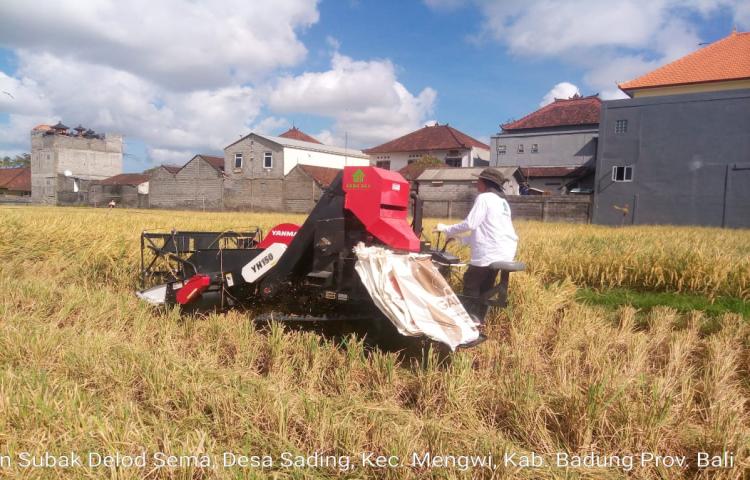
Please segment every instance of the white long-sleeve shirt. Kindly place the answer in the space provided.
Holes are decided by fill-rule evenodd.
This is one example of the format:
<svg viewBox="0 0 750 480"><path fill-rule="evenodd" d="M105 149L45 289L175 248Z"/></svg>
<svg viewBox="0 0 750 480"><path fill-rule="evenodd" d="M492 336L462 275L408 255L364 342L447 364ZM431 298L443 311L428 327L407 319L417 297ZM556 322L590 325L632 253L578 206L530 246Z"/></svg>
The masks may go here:
<svg viewBox="0 0 750 480"><path fill-rule="evenodd" d="M471 248L471 265L480 266L486 266L497 261L513 261L516 252L518 239L511 220L511 211L508 202L495 193L485 192L478 195L470 212L463 222L449 226L445 230L446 235L450 236L467 231L472 231L466 242Z"/></svg>

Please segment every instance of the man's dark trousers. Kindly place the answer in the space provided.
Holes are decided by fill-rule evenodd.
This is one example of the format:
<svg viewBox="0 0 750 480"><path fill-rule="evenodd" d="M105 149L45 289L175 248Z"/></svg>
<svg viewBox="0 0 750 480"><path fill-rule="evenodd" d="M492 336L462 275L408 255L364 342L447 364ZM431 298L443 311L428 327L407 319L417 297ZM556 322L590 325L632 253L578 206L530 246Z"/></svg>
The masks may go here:
<svg viewBox="0 0 750 480"><path fill-rule="evenodd" d="M464 282L463 295L469 297L474 297L478 299L468 301L466 307L467 313L475 315L480 322L484 324L484 318L488 308L479 298L486 292L493 288L494 286L498 271L489 267L484 267L469 265L469 266L463 277Z"/></svg>

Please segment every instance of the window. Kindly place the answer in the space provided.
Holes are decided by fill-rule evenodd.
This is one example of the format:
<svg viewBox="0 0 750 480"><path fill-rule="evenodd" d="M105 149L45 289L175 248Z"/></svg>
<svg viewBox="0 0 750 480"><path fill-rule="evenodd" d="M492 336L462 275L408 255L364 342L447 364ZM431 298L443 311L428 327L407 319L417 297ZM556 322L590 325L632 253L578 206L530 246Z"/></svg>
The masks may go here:
<svg viewBox="0 0 750 480"><path fill-rule="evenodd" d="M243 165L243 154L241 153L235 153L234 158L234 168L239 169L241 169Z"/></svg>
<svg viewBox="0 0 750 480"><path fill-rule="evenodd" d="M524 145L522 144L518 144L517 149L517 153L524 153Z"/></svg>
<svg viewBox="0 0 750 480"><path fill-rule="evenodd" d="M447 165L453 167L461 167L462 159L460 158L446 158L446 161L445 159Z"/></svg>
<svg viewBox="0 0 750 480"><path fill-rule="evenodd" d="M500 155L505 155L506 153L506 145L498 145L497 148L497 154Z"/></svg>
<svg viewBox="0 0 750 480"><path fill-rule="evenodd" d="M622 134L627 133L628 125L628 120L624 119L619 119L621 120L616 120L615 125L615 133L618 134Z"/></svg>
<svg viewBox="0 0 750 480"><path fill-rule="evenodd" d="M386 170L390 170L390 161L386 160L387 161L378 161L376 162L376 166L377 168L381 168Z"/></svg>
<svg viewBox="0 0 750 480"><path fill-rule="evenodd" d="M633 166L613 166L612 171L612 181L617 182L631 182L633 178Z"/></svg>
<svg viewBox="0 0 750 480"><path fill-rule="evenodd" d="M273 159L272 152L265 152L264 155L264 162L263 167L269 169L273 168Z"/></svg>
<svg viewBox="0 0 750 480"><path fill-rule="evenodd" d="M538 144L532 144L531 147L531 153L538 153L539 149L538 148Z"/></svg>

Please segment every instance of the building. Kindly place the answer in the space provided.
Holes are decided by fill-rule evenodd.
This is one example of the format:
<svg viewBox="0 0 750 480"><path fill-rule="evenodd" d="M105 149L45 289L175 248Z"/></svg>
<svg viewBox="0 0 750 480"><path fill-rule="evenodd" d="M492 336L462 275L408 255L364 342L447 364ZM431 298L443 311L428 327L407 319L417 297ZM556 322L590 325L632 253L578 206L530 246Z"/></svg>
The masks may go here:
<svg viewBox="0 0 750 480"><path fill-rule="evenodd" d="M297 128L293 126L292 128L283 133L278 136L280 137L312 143L321 144L323 143L313 137L303 132Z"/></svg>
<svg viewBox="0 0 750 480"><path fill-rule="evenodd" d="M40 125L31 130L31 172L32 202L53 205L87 204L89 186L92 181L101 180L122 173L122 136L113 134L99 134L80 125L71 131L68 127L59 122L55 126Z"/></svg>
<svg viewBox="0 0 750 480"><path fill-rule="evenodd" d="M520 169L525 181L529 188L528 194L533 195L576 194L593 194L594 168L585 165L578 167L522 167Z"/></svg>
<svg viewBox="0 0 750 480"><path fill-rule="evenodd" d="M423 201L423 212L426 217L449 218L463 218L468 214L478 193L476 189L477 177L485 167L471 167L467 168L426 168L415 180L420 197ZM504 194L509 195L517 195L519 184L523 177L517 167L498 167L508 181L504 187Z"/></svg>
<svg viewBox="0 0 750 480"><path fill-rule="evenodd" d="M732 90L750 89L750 32L739 33L735 30L729 36L708 45L688 55L633 80L620 84L619 88L632 98L725 91Z"/></svg>
<svg viewBox="0 0 750 480"><path fill-rule="evenodd" d="M16 168L0 168L0 202L17 203L26 203L30 201L31 193L31 171L30 167L18 167Z"/></svg>
<svg viewBox="0 0 750 480"><path fill-rule="evenodd" d="M727 37L632 81L621 84L620 88L634 98L604 102L600 126L593 222L607 224L682 224L750 228L750 87L750 33L733 33Z"/></svg>
<svg viewBox="0 0 750 480"><path fill-rule="evenodd" d="M409 164L398 170L398 173L402 175L408 182L414 182L425 170L429 169L450 168L455 168L442 163L430 163L421 161L417 161Z"/></svg>
<svg viewBox="0 0 750 480"><path fill-rule="evenodd" d="M224 152L225 171L224 194L224 207L231 209L247 209L276 211L283 210L286 203L284 182L285 178L298 165L341 169L345 166L369 166L370 157L359 150L342 148L294 138L280 137L252 133L225 147Z"/></svg>
<svg viewBox="0 0 750 480"><path fill-rule="evenodd" d="M152 172L148 186L148 201L151 208L179 209L220 210L224 208L224 157L200 154L195 156L182 167L162 166Z"/></svg>
<svg viewBox="0 0 750 480"><path fill-rule="evenodd" d="M106 206L113 200L118 207L141 208L149 208L149 185L150 175L141 173L125 173L102 180L91 182L88 195L89 200L89 204L95 207Z"/></svg>
<svg viewBox="0 0 750 480"><path fill-rule="evenodd" d="M520 119L501 125L501 132L491 137L491 164L498 166L516 166L526 170L528 185L533 189L545 194L563 194L575 190L581 192L591 191L593 187L593 172L597 149L601 102L597 95L582 97L577 95L568 99L557 99Z"/></svg>
<svg viewBox="0 0 750 480"><path fill-rule="evenodd" d="M489 165L490 155L488 145L446 124L436 124L432 126L427 126L403 136L378 146L363 151L370 155L378 167L397 171L425 156L434 157L449 166L456 167L476 167Z"/></svg>
<svg viewBox="0 0 750 480"><path fill-rule="evenodd" d="M330 168L298 164L285 177L283 186L284 212L301 213L307 213L311 211L319 199L322 193L331 183L341 171L341 169Z"/></svg>

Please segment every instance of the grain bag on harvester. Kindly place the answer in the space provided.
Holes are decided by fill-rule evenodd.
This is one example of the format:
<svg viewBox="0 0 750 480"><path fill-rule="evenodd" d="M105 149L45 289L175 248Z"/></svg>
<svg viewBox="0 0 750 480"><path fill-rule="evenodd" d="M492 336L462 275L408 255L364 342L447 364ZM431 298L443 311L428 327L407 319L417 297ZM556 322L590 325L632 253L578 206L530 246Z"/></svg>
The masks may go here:
<svg viewBox="0 0 750 480"><path fill-rule="evenodd" d="M467 314L466 307L479 302L495 306L506 306L509 272L523 269L523 265L515 262L499 262L494 265L501 272L500 281L485 298L470 298L454 294L445 277L460 259L419 239L422 229L422 202L414 192L410 196L409 183L398 173L373 167L346 167L324 192L303 225L282 224L274 227L264 239L259 227L242 232L144 232L141 237L141 298L155 304L179 304L185 308L260 306L275 313L263 315L282 321L304 321L353 320L373 322L386 317L402 335L428 337L452 347L475 344L483 339L476 327L476 319ZM407 218L410 201L413 207L413 223L409 224Z"/></svg>

